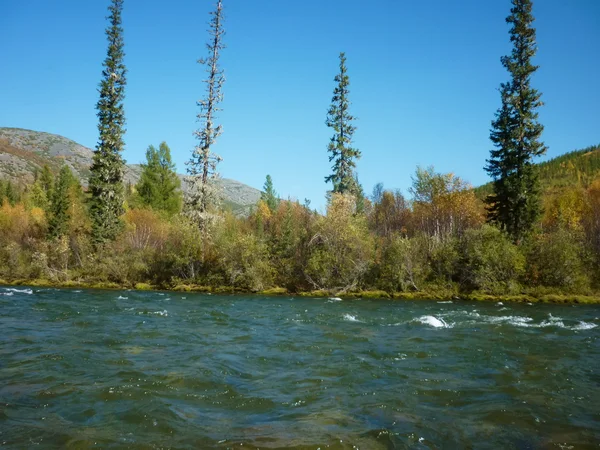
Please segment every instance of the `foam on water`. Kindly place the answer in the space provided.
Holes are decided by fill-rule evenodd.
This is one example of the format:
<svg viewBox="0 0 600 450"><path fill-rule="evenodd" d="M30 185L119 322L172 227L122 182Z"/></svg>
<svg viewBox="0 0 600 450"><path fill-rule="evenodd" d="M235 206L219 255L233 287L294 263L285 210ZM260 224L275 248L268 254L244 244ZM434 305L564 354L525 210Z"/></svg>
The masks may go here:
<svg viewBox="0 0 600 450"><path fill-rule="evenodd" d="M494 324L499 324L506 323L517 326L530 326L530 322L534 319L529 317L513 316L487 316L482 319L486 322Z"/></svg>
<svg viewBox="0 0 600 450"><path fill-rule="evenodd" d="M138 312L138 315L153 315L167 317L168 315L168 311L166 310L162 310L164 311L142 311Z"/></svg>
<svg viewBox="0 0 600 450"><path fill-rule="evenodd" d="M344 314L343 316L344 320L352 322L359 322L361 321L357 319L356 316L348 314Z"/></svg>
<svg viewBox="0 0 600 450"><path fill-rule="evenodd" d="M338 302L343 300L342 299L338 297L331 297L327 300L334 302Z"/></svg>
<svg viewBox="0 0 600 450"><path fill-rule="evenodd" d="M570 328L573 330L587 330L592 329L597 327L597 325L592 323L589 323L581 321L579 324L572 327Z"/></svg>
<svg viewBox="0 0 600 450"><path fill-rule="evenodd" d="M575 325L567 325L563 318L554 316L550 313L548 318L539 322L535 322L533 318L525 316L482 316L477 313L471 313L467 315L479 319L475 321L470 321L473 323L485 323L495 325L509 325L522 328L557 328L566 329L574 331L587 330L592 329L598 326L595 324L582 321ZM505 310L509 308L501 308L501 310Z"/></svg>
<svg viewBox="0 0 600 450"><path fill-rule="evenodd" d="M15 294L12 292L3 292L1 293L0 294L1 295L8 296L12 296Z"/></svg>
<svg viewBox="0 0 600 450"><path fill-rule="evenodd" d="M27 294L29 295L33 294L33 290L31 289L23 289L9 288L5 288L6 291L10 292Z"/></svg>
<svg viewBox="0 0 600 450"><path fill-rule="evenodd" d="M454 302L450 300L446 301L439 301L436 303L441 304L451 304Z"/></svg>
<svg viewBox="0 0 600 450"><path fill-rule="evenodd" d="M129 297L119 296L118 295L117 299L122 300L127 300L128 298Z"/></svg>
<svg viewBox="0 0 600 450"><path fill-rule="evenodd" d="M423 324L431 326L435 328L451 328L455 325L453 324L449 324L441 318L438 318L434 316L426 315L428 316L423 316L415 320Z"/></svg>

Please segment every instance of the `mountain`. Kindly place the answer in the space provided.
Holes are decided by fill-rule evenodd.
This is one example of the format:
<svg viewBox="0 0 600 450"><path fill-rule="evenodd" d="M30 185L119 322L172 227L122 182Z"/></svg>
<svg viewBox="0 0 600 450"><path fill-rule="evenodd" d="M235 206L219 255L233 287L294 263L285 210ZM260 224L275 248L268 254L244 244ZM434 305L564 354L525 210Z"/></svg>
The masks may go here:
<svg viewBox="0 0 600 450"><path fill-rule="evenodd" d="M543 192L548 193L568 187L579 186L586 188L595 180L600 178L600 144L580 150L569 152L544 162L538 164L540 183ZM475 192L478 197L482 199L493 192L493 187L491 182L475 188Z"/></svg>
<svg viewBox="0 0 600 450"><path fill-rule="evenodd" d="M0 178L7 179L17 183L30 183L34 181L35 172L47 164L56 174L64 164L69 166L73 173L85 187L89 177L93 154L92 150L64 137L50 133L14 128L0 128ZM229 206L235 212L241 214L247 213L254 204L259 200L261 192L257 189L231 179L220 179L225 205ZM125 166L124 182L135 184L141 175L141 166L137 164L130 164Z"/></svg>

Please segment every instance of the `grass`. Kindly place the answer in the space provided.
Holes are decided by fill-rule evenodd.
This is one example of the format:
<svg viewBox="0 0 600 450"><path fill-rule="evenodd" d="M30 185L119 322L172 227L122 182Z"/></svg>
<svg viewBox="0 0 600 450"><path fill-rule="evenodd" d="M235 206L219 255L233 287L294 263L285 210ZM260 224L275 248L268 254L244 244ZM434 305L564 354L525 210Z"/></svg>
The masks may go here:
<svg viewBox="0 0 600 450"><path fill-rule="evenodd" d="M256 293L229 286L218 286L214 287L194 284L178 284L163 290L194 293L233 294L256 294L266 296L285 296L294 295L299 297L318 298L339 297L343 299L386 299L396 301L436 300L440 301L457 300L476 302L538 303L543 304L600 304L600 293L593 295L586 294L548 293L546 290L516 295L493 295L476 292L465 294L461 294L449 291L396 292L391 294L380 290L373 290L339 293L323 290L306 291L291 294L286 288L274 287ZM158 287L147 283L137 283L133 285L122 285L111 282L90 282L71 280L62 281L42 279L20 279L10 280L0 279L0 285L9 286L22 286L68 288L108 289L112 290L133 288L140 291L162 290Z"/></svg>

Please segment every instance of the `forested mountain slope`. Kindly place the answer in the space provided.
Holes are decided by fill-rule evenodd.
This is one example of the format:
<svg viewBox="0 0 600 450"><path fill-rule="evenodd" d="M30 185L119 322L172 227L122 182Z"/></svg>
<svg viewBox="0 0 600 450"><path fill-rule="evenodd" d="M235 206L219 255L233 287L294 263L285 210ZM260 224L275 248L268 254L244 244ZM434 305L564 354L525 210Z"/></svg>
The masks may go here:
<svg viewBox="0 0 600 450"><path fill-rule="evenodd" d="M547 193L567 187L572 187L576 186L587 187L595 180L600 178L600 144L580 150L576 150L559 156L539 164L539 174L542 191ZM488 183L475 189L477 196L483 198L492 193L492 183Z"/></svg>

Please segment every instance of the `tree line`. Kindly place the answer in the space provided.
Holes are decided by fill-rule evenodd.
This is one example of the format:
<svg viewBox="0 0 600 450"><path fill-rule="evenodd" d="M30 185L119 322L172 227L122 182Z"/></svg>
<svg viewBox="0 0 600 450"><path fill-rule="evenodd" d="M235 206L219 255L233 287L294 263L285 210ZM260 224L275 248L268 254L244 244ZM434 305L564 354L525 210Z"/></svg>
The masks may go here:
<svg viewBox="0 0 600 450"><path fill-rule="evenodd" d="M280 199L268 174L261 198L249 217L237 217L220 205L218 164L222 159L213 150L222 129L218 119L225 78L219 59L225 45L223 2L219 0L210 18L207 56L198 61L206 69L205 94L199 102L197 143L188 162L184 186L179 182L167 143L148 147L139 182L134 187L123 184L126 69L121 15L124 0L111 0L107 30L108 49L103 69L97 108L99 136L86 190L65 166L55 175L45 166L22 193L8 182L0 185L1 277L7 280L42 278L61 282L78 281L172 288L183 285L219 286L252 291L279 288L293 292L315 290L331 292L378 291L512 294L548 290L591 294L598 287L600 260L600 182L543 196L539 184L539 171L533 160L545 152L537 110L542 106L541 94L531 86L531 77L538 68L531 63L537 49L531 0L513 0L508 19L513 52L500 60L511 78L500 86L501 105L493 119L490 137L494 146L485 169L493 179L491 191L482 202L469 184L452 174L440 174L431 168L417 168L408 198L379 184L367 196L359 181L356 166L362 152L353 145L355 117L350 113L350 81L345 53L340 53L332 100L324 123L333 131L327 150L333 171L324 178L330 185L325 216L310 209L310 203Z"/></svg>

